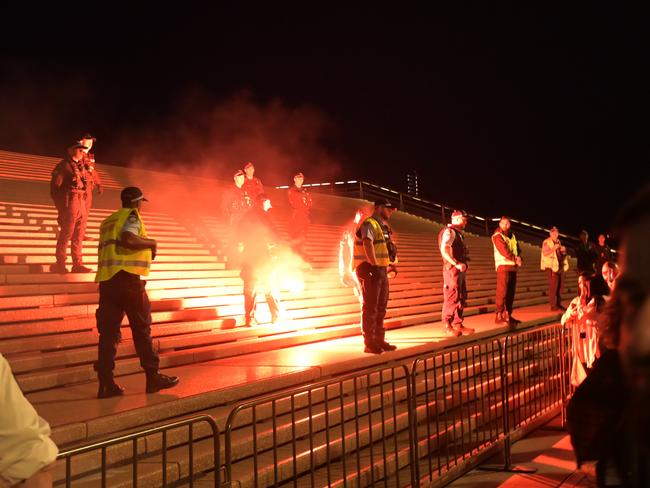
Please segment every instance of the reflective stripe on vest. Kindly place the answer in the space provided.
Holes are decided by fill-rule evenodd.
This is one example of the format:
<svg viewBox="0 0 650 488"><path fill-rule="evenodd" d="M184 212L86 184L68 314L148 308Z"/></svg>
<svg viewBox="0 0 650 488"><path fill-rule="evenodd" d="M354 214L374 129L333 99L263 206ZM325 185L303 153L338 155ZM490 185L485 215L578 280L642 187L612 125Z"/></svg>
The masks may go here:
<svg viewBox="0 0 650 488"><path fill-rule="evenodd" d="M390 260L383 229L381 225L373 218L371 217L365 220L373 226L374 233L377 238L373 241L373 245L377 262L377 266L381 266L386 267L390 264ZM363 246L363 240L358 238L358 235L354 243L354 259L353 266L355 269L362 263L367 261L365 250Z"/></svg>
<svg viewBox="0 0 650 488"><path fill-rule="evenodd" d="M148 276L152 258L151 249L131 249L121 246L121 233L128 218L134 211L141 222L139 237L147 238L146 230L138 211L130 208L123 208L112 214L103 221L100 227L100 241L98 247L98 269L95 278L96 282L107 281L120 271L124 271L141 276Z"/></svg>
<svg viewBox="0 0 650 488"><path fill-rule="evenodd" d="M494 255L495 265L495 269L498 269L499 266L514 266L516 265L515 261L510 260L505 257L498 251L497 247L493 244ZM498 232L493 233L493 237L497 235L504 239L506 245L510 251L514 256L518 256L517 247L517 242L516 238L514 234L509 239L505 234Z"/></svg>

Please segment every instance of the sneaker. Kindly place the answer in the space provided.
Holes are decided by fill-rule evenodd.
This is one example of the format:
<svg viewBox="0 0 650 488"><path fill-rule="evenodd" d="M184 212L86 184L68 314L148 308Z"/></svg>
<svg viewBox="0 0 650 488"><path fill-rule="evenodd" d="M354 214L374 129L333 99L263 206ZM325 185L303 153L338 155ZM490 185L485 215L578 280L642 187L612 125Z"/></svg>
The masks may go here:
<svg viewBox="0 0 650 488"><path fill-rule="evenodd" d="M253 317L249 317L251 318L247 318L245 322L245 326L249 327L252 326L258 325L258 324L257 320Z"/></svg>
<svg viewBox="0 0 650 488"><path fill-rule="evenodd" d="M387 343L389 342L383 341L379 344L379 345L383 351L388 352L397 350L397 346Z"/></svg>
<svg viewBox="0 0 650 488"><path fill-rule="evenodd" d="M154 393L159 391L163 389L167 389L176 386L179 382L179 378L176 376L168 376L160 373L156 373L150 376L147 376L146 389L146 393Z"/></svg>
<svg viewBox="0 0 650 488"><path fill-rule="evenodd" d="M109 382L105 383L100 382L98 391L97 398L101 399L113 397L118 396L122 396L124 393L124 388L112 381Z"/></svg>
<svg viewBox="0 0 650 488"><path fill-rule="evenodd" d="M371 345L366 345L364 349L364 353L381 354L383 351L382 347L376 344L369 344Z"/></svg>
<svg viewBox="0 0 650 488"><path fill-rule="evenodd" d="M462 333L462 332L454 328L451 324L447 324L445 327L445 334L449 337L458 337L463 334Z"/></svg>
<svg viewBox="0 0 650 488"><path fill-rule="evenodd" d="M521 321L517 319L512 316L510 316L509 319L509 324L513 325L517 325L521 323Z"/></svg>
<svg viewBox="0 0 650 488"><path fill-rule="evenodd" d="M509 325L510 322L509 322L507 318L506 319L502 313L497 313L495 319L494 323L500 325Z"/></svg>
<svg viewBox="0 0 650 488"><path fill-rule="evenodd" d="M72 267L72 273L89 273L93 272L93 270L81 264L74 264Z"/></svg>
<svg viewBox="0 0 650 488"><path fill-rule="evenodd" d="M50 266L50 272L55 273L64 274L69 272L65 264L60 264L58 263Z"/></svg>
<svg viewBox="0 0 650 488"><path fill-rule="evenodd" d="M475 329L467 327L465 327L462 323L455 325L455 329L461 333L461 335L469 335L474 333Z"/></svg>

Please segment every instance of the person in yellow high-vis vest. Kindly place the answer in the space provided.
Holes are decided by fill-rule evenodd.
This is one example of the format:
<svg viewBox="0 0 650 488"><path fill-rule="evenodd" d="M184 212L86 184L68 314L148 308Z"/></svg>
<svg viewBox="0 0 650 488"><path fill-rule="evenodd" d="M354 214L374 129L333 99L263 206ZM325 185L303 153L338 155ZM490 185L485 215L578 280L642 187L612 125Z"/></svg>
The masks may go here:
<svg viewBox="0 0 650 488"><path fill-rule="evenodd" d="M115 357L120 336L120 326L125 314L128 318L136 351L146 375L146 392L151 393L175 386L179 381L178 377L159 374L159 357L153 348L150 331L152 319L150 302L145 289L146 282L140 276L148 276L151 264L157 253L157 241L148 237L139 212L145 199L141 189L134 187L127 187L121 193L122 208L111 215L101 223L98 250L98 267L95 281L99 283L99 306L96 312L97 327L99 334L98 359L95 365L99 381L98 399L122 395L124 390L114 380Z"/></svg>
<svg viewBox="0 0 650 488"><path fill-rule="evenodd" d="M551 311L567 310L561 302L561 293L564 274L568 269L568 262L566 248L561 243L559 239L559 231L556 227L552 227L549 232L549 237L543 241L542 246L540 268L547 273L549 286L548 293Z"/></svg>
<svg viewBox="0 0 650 488"><path fill-rule="evenodd" d="M522 266L521 249L514 234L511 231L511 222L508 217L502 216L499 222L499 225L492 237L495 263L495 268L497 273L496 296L496 314L495 323L514 326L521 322L512 316L516 285L518 268Z"/></svg>
<svg viewBox="0 0 650 488"><path fill-rule="evenodd" d="M364 352L369 353L379 354L385 351L392 351L398 348L385 341L384 319L388 303L389 293L388 273L389 269L394 270L394 264L396 260L396 250L391 238L391 231L387 223L395 208L389 201L382 199L375 202L374 213L363 221L356 233L354 247L354 267L361 286L363 298L362 309L362 328L365 347Z"/></svg>

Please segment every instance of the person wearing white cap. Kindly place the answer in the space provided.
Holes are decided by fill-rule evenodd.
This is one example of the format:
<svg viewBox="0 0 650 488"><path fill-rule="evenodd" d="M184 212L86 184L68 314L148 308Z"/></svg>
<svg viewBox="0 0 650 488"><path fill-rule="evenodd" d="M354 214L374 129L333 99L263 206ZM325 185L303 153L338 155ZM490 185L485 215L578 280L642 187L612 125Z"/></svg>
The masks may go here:
<svg viewBox="0 0 650 488"><path fill-rule="evenodd" d="M566 248L560 243L558 227L552 227L549 232L549 237L543 241L541 253L541 269L547 273L549 286L548 292L551 311L567 310L561 303L561 291L564 274L568 269L568 262Z"/></svg>
<svg viewBox="0 0 650 488"><path fill-rule="evenodd" d="M85 199L86 201L87 213L89 214L92 206L93 196L93 192L96 188L98 196L103 194L103 187L99 173L96 167L95 154L91 152L97 138L88 133L84 133L78 142L86 148L83 150L84 154L83 163L89 176L87 182Z"/></svg>
<svg viewBox="0 0 650 488"><path fill-rule="evenodd" d="M93 270L83 265L83 242L85 235L88 210L85 200L88 182L91 178L83 163L85 146L80 143L76 143L68 148L68 157L57 164L52 173L50 184L50 193L58 212L57 220L60 227L56 247L56 264L51 266L50 271L56 273L69 273L66 266L67 248L70 242L72 261L72 273L88 273Z"/></svg>

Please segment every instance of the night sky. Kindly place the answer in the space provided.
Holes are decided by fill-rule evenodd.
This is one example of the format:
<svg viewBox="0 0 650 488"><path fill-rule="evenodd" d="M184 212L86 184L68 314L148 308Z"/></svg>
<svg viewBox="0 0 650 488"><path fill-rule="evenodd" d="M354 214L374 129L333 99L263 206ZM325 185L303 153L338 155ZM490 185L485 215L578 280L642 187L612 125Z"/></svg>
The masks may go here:
<svg viewBox="0 0 650 488"><path fill-rule="evenodd" d="M248 1L215 7L202 3L182 2L169 5L89 7L69 12L41 10L5 15L3 23L16 28L0 32L0 148L56 156L85 129L98 135L97 156L99 163L130 164L139 161L158 167L210 165L226 180L242 160L253 159L265 184L285 184L292 170L301 167L310 178L362 178L402 189L407 168L419 171L423 197L491 217L504 214L574 233L584 227L594 233L605 230L623 201L648 181L648 42L643 13L627 11L619 3L569 2L545 5L545 9L460 3L435 10L395 3L383 10L374 5L336 7L330 3L281 10L277 2L262 8Z"/></svg>

